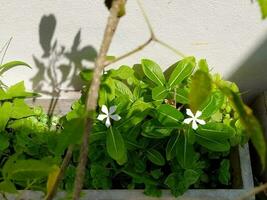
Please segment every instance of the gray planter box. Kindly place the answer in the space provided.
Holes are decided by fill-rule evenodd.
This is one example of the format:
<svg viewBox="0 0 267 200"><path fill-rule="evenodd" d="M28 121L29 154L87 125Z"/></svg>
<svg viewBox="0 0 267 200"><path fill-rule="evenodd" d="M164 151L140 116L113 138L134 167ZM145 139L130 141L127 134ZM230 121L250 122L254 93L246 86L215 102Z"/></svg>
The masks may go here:
<svg viewBox="0 0 267 200"><path fill-rule="evenodd" d="M251 167L249 149L247 144L243 147L239 147L239 155L240 161L241 175L243 186L239 189L191 189L186 192L183 196L177 198L173 197L169 190L163 190L162 197L158 198L150 197L143 194L143 190L84 190L81 196L81 200L140 200L158 200L156 199L173 200L175 199L180 200L234 200L244 195L254 187L253 181L253 177ZM18 198L14 195L10 194L6 194L7 200L38 200L44 198L44 193L36 191L20 191L20 197ZM60 100L60 105L55 108L55 113L60 114L66 113L68 108L70 108L71 100ZM66 200L68 196L65 192L59 192L54 200ZM39 100L34 104L41 104L42 106L47 107L47 100ZM248 200L255 200L255 197L252 197ZM0 200L5 200L1 195L0 196Z"/></svg>

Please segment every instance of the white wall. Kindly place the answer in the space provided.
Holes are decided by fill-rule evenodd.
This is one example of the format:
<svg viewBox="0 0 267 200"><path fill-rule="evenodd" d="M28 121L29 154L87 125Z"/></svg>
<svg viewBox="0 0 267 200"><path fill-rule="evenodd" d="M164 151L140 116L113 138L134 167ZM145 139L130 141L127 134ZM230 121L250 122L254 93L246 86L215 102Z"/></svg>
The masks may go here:
<svg viewBox="0 0 267 200"><path fill-rule="evenodd" d="M188 55L194 55L198 58L207 58L208 62L215 72L219 72L228 77L239 82L242 89L254 94L253 90L266 88L261 81L267 80L267 70L264 70L267 62L267 51L260 51L259 56L257 52L263 47L267 45L267 21L262 21L257 3L250 0L233 0L229 1L213 0L145 0L143 4L158 37ZM6 1L0 0L0 47L12 36L12 42L5 57L5 61L16 59L22 60L30 64L33 68L32 70L21 68L8 72L4 79L9 85L24 79L28 89L32 89L31 79L37 72L36 64L33 60L33 55L45 65L49 65L49 59L42 58L43 51L39 42L39 26L41 18L45 15L53 14L56 19L56 29L52 41L57 40L58 44L65 46L69 52L76 34L81 28L81 42L79 49L91 44L95 49L99 48L108 13L103 4L103 0L81 0L77 1L69 0L62 1L58 0L31 0L27 1L15 0ZM111 55L120 55L148 39L149 32L135 0L127 0L127 15L123 17L120 23L109 53ZM154 59L164 68L180 58L169 50L162 47L157 44L152 44L144 50L116 64L115 66L122 64L132 65L144 57ZM55 65L56 68L61 64L69 65L69 60L65 58L59 58ZM42 90L48 90L50 82L41 77ZM242 71L244 64L248 62L251 56L255 59L251 64ZM259 67L258 71L252 70L255 62ZM92 66L92 62L83 62L84 66ZM60 87L70 89L67 82ZM236 75L237 70L242 77ZM255 75L251 78L251 70ZM267 81L263 82L267 87Z"/></svg>

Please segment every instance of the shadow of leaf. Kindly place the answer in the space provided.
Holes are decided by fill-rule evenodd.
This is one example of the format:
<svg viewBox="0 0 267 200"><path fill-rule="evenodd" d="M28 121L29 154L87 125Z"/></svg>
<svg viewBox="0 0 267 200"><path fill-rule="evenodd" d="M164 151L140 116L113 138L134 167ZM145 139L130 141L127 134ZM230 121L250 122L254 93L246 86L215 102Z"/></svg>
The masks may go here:
<svg viewBox="0 0 267 200"><path fill-rule="evenodd" d="M46 15L42 17L39 27L39 33L40 43L42 48L44 52L45 53L41 56L44 58L48 57L50 56L51 46L51 42L55 31L56 25L56 19L54 15L51 14L47 16ZM53 46L53 47L56 46L56 40Z"/></svg>

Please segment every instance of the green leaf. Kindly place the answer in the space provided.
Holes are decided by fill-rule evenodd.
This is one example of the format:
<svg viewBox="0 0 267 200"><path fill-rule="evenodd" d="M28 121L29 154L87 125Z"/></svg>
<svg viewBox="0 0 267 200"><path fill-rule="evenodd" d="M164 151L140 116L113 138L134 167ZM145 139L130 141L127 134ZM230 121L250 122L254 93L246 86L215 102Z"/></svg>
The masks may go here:
<svg viewBox="0 0 267 200"><path fill-rule="evenodd" d="M206 102L204 102L200 108L200 109L202 112L201 118L205 119L208 118L218 111L222 106L224 102L224 96L221 92L217 91L210 95L209 99L206 100Z"/></svg>
<svg viewBox="0 0 267 200"><path fill-rule="evenodd" d="M167 126L172 126L170 125L176 126L174 125L179 126L184 117L182 113L172 106L168 104L161 104L157 109L157 118L160 123Z"/></svg>
<svg viewBox="0 0 267 200"><path fill-rule="evenodd" d="M176 147L176 154L178 162L181 166L183 169L187 169L191 167L194 162L196 158L196 153L195 153L193 145L189 143L187 136L188 135L181 135L178 139Z"/></svg>
<svg viewBox="0 0 267 200"><path fill-rule="evenodd" d="M218 180L221 181L219 182L225 185L228 185L231 177L230 170L230 161L226 159L223 159L220 164L219 172L218 176Z"/></svg>
<svg viewBox="0 0 267 200"><path fill-rule="evenodd" d="M189 96L190 107L194 114L195 112L199 110L203 103L208 99L211 92L212 86L212 81L208 74L207 73L200 70L197 70L193 76L192 75L192 80L190 85L190 89Z"/></svg>
<svg viewBox="0 0 267 200"><path fill-rule="evenodd" d="M152 150L148 150L146 153L148 159L153 163L160 166L164 166L165 164L165 160L163 156L162 156L160 152L154 149L150 149Z"/></svg>
<svg viewBox="0 0 267 200"><path fill-rule="evenodd" d="M12 182L8 180L3 180L5 181L0 182L0 190L1 192L12 193L17 193L16 187L15 186Z"/></svg>
<svg viewBox="0 0 267 200"><path fill-rule="evenodd" d="M91 81L93 76L93 70L89 69L85 69L87 70L84 70L80 72L80 76L82 79L83 80L87 82Z"/></svg>
<svg viewBox="0 0 267 200"><path fill-rule="evenodd" d="M124 110L125 113L126 111L126 115L124 118L122 115L122 119L119 121L114 123L118 128L122 127L125 130L131 129L133 127L139 124L147 115L152 105L141 100L137 100L130 106L129 110Z"/></svg>
<svg viewBox="0 0 267 200"><path fill-rule="evenodd" d="M7 174L8 172L8 177L9 179L23 181L28 179L29 180L47 177L53 168L53 166L49 165L51 164L44 161L38 160L29 159L27 160L16 160L8 169Z"/></svg>
<svg viewBox="0 0 267 200"><path fill-rule="evenodd" d="M27 63L20 61L13 61L6 63L1 66L0 67L0 76L7 71L15 67L20 66L25 66L31 68Z"/></svg>
<svg viewBox="0 0 267 200"><path fill-rule="evenodd" d="M252 143L260 157L261 162L262 164L262 168L264 169L266 165L266 163L267 149L265 140L262 129L258 121L253 114L253 113L250 108L247 107L243 102L239 94L238 94L228 87L219 85L219 88L228 98L235 110L238 114L240 118L240 120L242 124L245 128L247 135L250 136Z"/></svg>
<svg viewBox="0 0 267 200"><path fill-rule="evenodd" d="M164 100L168 94L168 90L163 86L158 86L152 89L152 98L155 100Z"/></svg>
<svg viewBox="0 0 267 200"><path fill-rule="evenodd" d="M116 128L112 127L111 126L108 130L106 138L106 145L107 151L110 157L117 161L119 161L124 158L125 154L126 154L126 150L124 141L120 133Z"/></svg>
<svg viewBox="0 0 267 200"><path fill-rule="evenodd" d="M200 61L199 59L198 65L200 70L204 72L209 73L209 69L206 59L201 59Z"/></svg>
<svg viewBox="0 0 267 200"><path fill-rule="evenodd" d="M144 123L142 126L142 135L149 138L162 138L166 137L170 135L173 129L173 127L167 127L160 124L156 119L152 119L145 122Z"/></svg>
<svg viewBox="0 0 267 200"><path fill-rule="evenodd" d="M100 106L104 105L108 105L115 97L115 84L114 80L110 78L106 78L105 80L101 81L101 85L100 87L99 94L98 105Z"/></svg>
<svg viewBox="0 0 267 200"><path fill-rule="evenodd" d="M38 96L38 94L36 93L26 92L25 89L24 82L22 81L18 83L15 83L17 84L11 86L6 92L2 91L0 94L0 100L6 100L16 98L29 98Z"/></svg>
<svg viewBox="0 0 267 200"><path fill-rule="evenodd" d="M177 103L188 104L189 102L188 95L189 97L189 90L186 88L179 88L177 89L176 90L176 99L175 99ZM172 95L175 96L175 92L171 92Z"/></svg>
<svg viewBox="0 0 267 200"><path fill-rule="evenodd" d="M12 104L9 102L4 102L0 107L0 114L1 112L0 119L0 131L4 131L7 124L11 116L12 112Z"/></svg>
<svg viewBox="0 0 267 200"><path fill-rule="evenodd" d="M110 75L113 79L114 78L122 80L127 80L127 82L130 86L132 83L137 84L139 83L139 81L135 76L135 72L131 67L124 65L122 66L118 69L114 70L115 69L110 70Z"/></svg>
<svg viewBox="0 0 267 200"><path fill-rule="evenodd" d="M24 99L14 99L13 104L11 118L18 119L22 118L36 115L33 110L33 109L30 108L24 101Z"/></svg>
<svg viewBox="0 0 267 200"><path fill-rule="evenodd" d="M227 151L230 149L230 145L229 140L235 133L234 129L224 124L220 123L208 123L196 129L196 141L201 145L212 151L216 151L220 152Z"/></svg>
<svg viewBox="0 0 267 200"><path fill-rule="evenodd" d="M167 144L166 151L166 157L167 161L168 161L175 157L176 153L177 145L179 140L180 134L179 132L179 134L175 134L171 137L170 138Z"/></svg>
<svg viewBox="0 0 267 200"><path fill-rule="evenodd" d="M56 148L56 153L58 154L62 154L67 147L71 144L79 144L81 141L84 128L84 118L75 118L68 121L65 121L63 124L64 129L59 137L59 140L58 145Z"/></svg>
<svg viewBox="0 0 267 200"><path fill-rule="evenodd" d="M195 58L193 57L187 57L180 61L179 61L177 65L173 71L168 82L169 86L172 88L179 84L185 79L191 75L193 71L196 64L195 62Z"/></svg>
<svg viewBox="0 0 267 200"><path fill-rule="evenodd" d="M258 0L258 4L259 3L262 15L262 19L265 19L267 16L267 0Z"/></svg>
<svg viewBox="0 0 267 200"><path fill-rule="evenodd" d="M3 133L0 132L0 151L4 151L7 147L8 149L9 143L9 137L8 136L3 134Z"/></svg>
<svg viewBox="0 0 267 200"><path fill-rule="evenodd" d="M151 60L146 59L142 59L141 61L142 67L143 70L145 75L152 81L159 86L164 86L165 82L165 78L161 69L159 65L153 61Z"/></svg>
<svg viewBox="0 0 267 200"><path fill-rule="evenodd" d="M122 96L126 97L131 101L133 101L134 97L131 91L127 85L122 82L118 80L113 80L115 84L115 85L116 96Z"/></svg>

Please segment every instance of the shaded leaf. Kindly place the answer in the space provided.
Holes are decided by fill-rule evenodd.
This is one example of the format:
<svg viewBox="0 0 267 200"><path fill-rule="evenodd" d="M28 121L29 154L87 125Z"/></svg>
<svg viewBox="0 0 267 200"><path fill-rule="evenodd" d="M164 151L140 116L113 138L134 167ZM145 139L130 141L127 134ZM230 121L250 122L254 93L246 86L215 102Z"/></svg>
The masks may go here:
<svg viewBox="0 0 267 200"><path fill-rule="evenodd" d="M106 138L106 145L107 151L110 157L117 161L121 161L125 156L126 152L125 144L123 139L120 133L116 128L112 127L111 126L108 130ZM121 162L120 164L122 164Z"/></svg>
<svg viewBox="0 0 267 200"><path fill-rule="evenodd" d="M211 92L212 86L212 81L208 74L198 69L192 77L192 80L190 86L189 98L190 106L191 110L195 113L199 110L203 103L208 99Z"/></svg>
<svg viewBox="0 0 267 200"><path fill-rule="evenodd" d="M153 163L160 166L164 166L165 164L165 160L163 156L162 156L160 152L154 149L150 149L152 150L148 150L146 153L148 159Z"/></svg>

